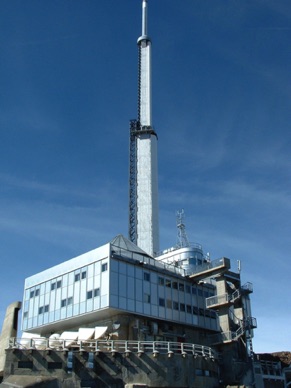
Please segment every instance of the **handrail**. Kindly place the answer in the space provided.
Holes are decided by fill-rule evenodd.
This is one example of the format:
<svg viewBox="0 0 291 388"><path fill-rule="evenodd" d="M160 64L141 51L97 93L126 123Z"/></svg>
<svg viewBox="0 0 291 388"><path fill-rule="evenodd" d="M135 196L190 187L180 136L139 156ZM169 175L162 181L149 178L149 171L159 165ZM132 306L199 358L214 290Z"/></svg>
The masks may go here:
<svg viewBox="0 0 291 388"><path fill-rule="evenodd" d="M215 305L226 304L229 302L229 298L227 293L223 293L225 294L216 295L211 297L206 298L206 306L207 308L211 308L211 306Z"/></svg>
<svg viewBox="0 0 291 388"><path fill-rule="evenodd" d="M131 352L139 354L146 353L159 354L177 354L199 356L215 360L219 359L217 353L210 347L202 345L187 343L160 341L142 341L120 340L96 340L76 341L65 339L34 338L21 338L11 337L8 342L8 349L18 349L23 350L27 349L66 351L71 350L93 352L97 353L101 352L106 353L113 353L117 352L126 354Z"/></svg>
<svg viewBox="0 0 291 388"><path fill-rule="evenodd" d="M229 268L230 268L230 259L223 257L218 259L210 261L206 261L202 264L201 265L197 265L195 269L191 268L190 268L187 270L185 270L185 274L189 276L195 274L205 271L222 267L223 266Z"/></svg>

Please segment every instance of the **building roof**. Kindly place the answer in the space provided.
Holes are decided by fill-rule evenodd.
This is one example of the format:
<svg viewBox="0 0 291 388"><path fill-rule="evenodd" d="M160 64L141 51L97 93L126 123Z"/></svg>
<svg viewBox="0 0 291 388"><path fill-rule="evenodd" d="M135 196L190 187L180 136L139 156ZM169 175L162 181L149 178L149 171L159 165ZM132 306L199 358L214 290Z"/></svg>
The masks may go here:
<svg viewBox="0 0 291 388"><path fill-rule="evenodd" d="M119 248L125 250L135 253L142 254L140 255L151 257L151 256L147 254L147 253L132 242L126 238L121 234L120 234L110 241L110 244Z"/></svg>

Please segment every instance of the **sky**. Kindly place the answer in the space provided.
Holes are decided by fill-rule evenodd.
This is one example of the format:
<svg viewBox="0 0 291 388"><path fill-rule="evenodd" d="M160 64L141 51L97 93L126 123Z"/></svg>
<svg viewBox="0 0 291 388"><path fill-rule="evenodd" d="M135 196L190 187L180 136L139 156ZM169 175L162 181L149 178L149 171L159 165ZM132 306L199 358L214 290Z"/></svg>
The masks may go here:
<svg viewBox="0 0 291 388"><path fill-rule="evenodd" d="M165 249L177 244L176 211L184 209L187 236L191 242L200 243L213 260L224 256L231 259L233 271L237 269L237 261L241 260L242 283L252 282L252 313L258 324L253 341L254 351L258 353L291 350L291 295L290 291L291 255L290 225L291 213L291 127L291 87L290 74L291 4L289 0L148 0L148 33L152 40L153 90L153 124L158 135L160 248ZM128 235L129 120L137 117L137 39L141 34L141 0L49 0L2 0L0 4L0 221L0 326L4 319L6 307L11 303L22 299L25 278L106 243L119 234Z"/></svg>

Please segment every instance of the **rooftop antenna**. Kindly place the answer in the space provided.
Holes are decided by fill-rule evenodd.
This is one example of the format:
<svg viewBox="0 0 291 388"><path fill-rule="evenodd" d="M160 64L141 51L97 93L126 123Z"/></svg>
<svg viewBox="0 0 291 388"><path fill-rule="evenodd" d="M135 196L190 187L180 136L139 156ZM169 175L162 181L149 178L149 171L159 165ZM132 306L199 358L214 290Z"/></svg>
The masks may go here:
<svg viewBox="0 0 291 388"><path fill-rule="evenodd" d="M190 245L186 232L185 228L184 219L185 216L184 209L181 210L176 212L176 216L177 224L178 234L177 238L178 242L177 244L179 248L185 247L189 247Z"/></svg>

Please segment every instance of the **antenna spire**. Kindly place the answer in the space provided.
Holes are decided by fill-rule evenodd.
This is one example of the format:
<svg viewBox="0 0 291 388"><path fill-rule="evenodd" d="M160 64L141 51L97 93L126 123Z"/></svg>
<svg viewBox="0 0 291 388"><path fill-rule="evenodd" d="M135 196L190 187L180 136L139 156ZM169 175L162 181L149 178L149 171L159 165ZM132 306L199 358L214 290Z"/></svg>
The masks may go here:
<svg viewBox="0 0 291 388"><path fill-rule="evenodd" d="M146 37L147 35L147 0L143 0L142 7L142 37Z"/></svg>

